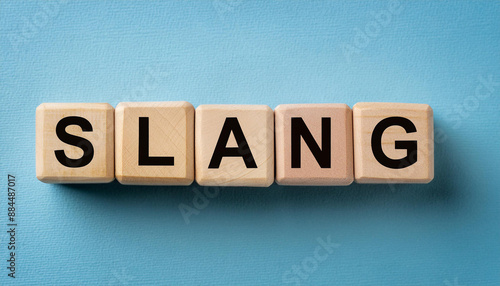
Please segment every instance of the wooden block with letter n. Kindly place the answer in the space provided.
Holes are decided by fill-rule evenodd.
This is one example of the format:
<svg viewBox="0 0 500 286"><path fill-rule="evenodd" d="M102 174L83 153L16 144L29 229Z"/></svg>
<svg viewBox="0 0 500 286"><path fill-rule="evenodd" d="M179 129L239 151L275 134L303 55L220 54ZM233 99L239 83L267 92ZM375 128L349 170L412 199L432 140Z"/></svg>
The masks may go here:
<svg viewBox="0 0 500 286"><path fill-rule="evenodd" d="M434 145L433 112L429 105L425 104L385 103L357 103L353 108L354 147L355 169L355 179L357 183L428 183L434 178Z"/></svg>
<svg viewBox="0 0 500 286"><path fill-rule="evenodd" d="M342 104L284 104L275 108L276 149L276 182L281 185L350 185L353 181L352 112L348 105Z"/></svg>
<svg viewBox="0 0 500 286"><path fill-rule="evenodd" d="M106 103L43 103L36 108L36 175L39 180L46 183L106 183L114 180L114 110L112 106Z"/></svg>
<svg viewBox="0 0 500 286"><path fill-rule="evenodd" d="M209 186L245 186L266 187L271 185L274 180L274 119L272 109L265 105L201 105L196 110L195 144L196 180L200 185Z"/></svg>
<svg viewBox="0 0 500 286"><path fill-rule="evenodd" d="M121 184L154 185L190 185L194 179L194 108L190 103L183 101L177 102L149 102L121 103L117 105L115 114L116 136L115 140L116 160L116 178Z"/></svg>

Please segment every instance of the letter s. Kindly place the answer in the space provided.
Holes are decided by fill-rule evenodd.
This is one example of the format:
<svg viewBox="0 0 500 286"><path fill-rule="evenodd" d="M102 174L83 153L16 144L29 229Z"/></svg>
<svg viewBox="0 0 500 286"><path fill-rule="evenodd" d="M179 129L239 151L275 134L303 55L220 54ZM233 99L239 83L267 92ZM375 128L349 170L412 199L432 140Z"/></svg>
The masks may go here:
<svg viewBox="0 0 500 286"><path fill-rule="evenodd" d="M81 127L82 131L87 132L93 131L91 123L86 119L81 117L75 116L71 116L63 118L59 121L56 127L56 135L61 141L70 145L78 147L83 150L84 153L82 157L78 159L71 159L66 156L64 150L56 150L55 155L58 161L63 165L70 168L74 168L83 167L87 165L92 161L94 154L94 150L93 146L90 141L89 141L84 138L69 134L65 130L67 126L73 125L77 125Z"/></svg>

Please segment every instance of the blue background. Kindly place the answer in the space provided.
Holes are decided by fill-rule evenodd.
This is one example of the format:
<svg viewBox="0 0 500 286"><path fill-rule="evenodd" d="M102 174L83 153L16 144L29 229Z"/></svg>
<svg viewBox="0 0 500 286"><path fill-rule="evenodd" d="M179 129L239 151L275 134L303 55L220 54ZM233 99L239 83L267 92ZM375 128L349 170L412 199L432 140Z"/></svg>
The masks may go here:
<svg viewBox="0 0 500 286"><path fill-rule="evenodd" d="M117 285L160 284L287 284L291 270L305 262L308 272L290 283L334 285L500 285L500 1L404 1L390 19L377 16L391 5L389 1L336 1L332 2L215 0L209 1L133 2L43 2L0 1L0 103L1 109L0 166L1 170L0 215L0 285L85 284ZM46 185L35 178L35 107L43 102L108 102L114 106L122 101L167 101L186 100L195 105L212 103L267 104L273 108L282 103L354 103L366 101L429 103L434 110L436 131L435 180L427 185L352 185L348 187L315 187L225 188L195 215L184 220L178 205L192 206L199 187L124 187L115 182L103 185ZM7 278L7 173L17 177L17 279ZM340 244L318 265L310 261L321 238ZM483 84L481 78L494 84Z"/></svg>

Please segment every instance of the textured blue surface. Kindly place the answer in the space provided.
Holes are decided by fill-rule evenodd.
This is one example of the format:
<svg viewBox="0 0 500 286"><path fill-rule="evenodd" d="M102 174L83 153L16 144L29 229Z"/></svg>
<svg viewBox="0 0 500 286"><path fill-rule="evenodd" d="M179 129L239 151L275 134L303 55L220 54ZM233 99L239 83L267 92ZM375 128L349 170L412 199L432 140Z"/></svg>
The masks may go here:
<svg viewBox="0 0 500 286"><path fill-rule="evenodd" d="M0 1L0 122L1 126L0 149L0 246L0 285L32 285L245 284L402 285L500 285L500 40L500 1L407 1L392 8L390 2L338 1L331 2L214 0L210 1L77 3ZM267 104L273 108L282 103L348 103L375 101L428 103L434 108L436 135L435 181L427 185L352 185L348 187L316 187L225 188L186 221L178 206L193 206L193 198L203 189L196 185L188 187L129 187L113 183L105 185L46 185L35 179L35 107L42 102L90 102L153 101L186 100L196 105L214 103ZM7 278L7 173L17 177L17 279ZM320 249L322 261L313 260L315 249L329 237L336 244L330 253ZM377 13L391 10L391 16L374 25Z"/></svg>

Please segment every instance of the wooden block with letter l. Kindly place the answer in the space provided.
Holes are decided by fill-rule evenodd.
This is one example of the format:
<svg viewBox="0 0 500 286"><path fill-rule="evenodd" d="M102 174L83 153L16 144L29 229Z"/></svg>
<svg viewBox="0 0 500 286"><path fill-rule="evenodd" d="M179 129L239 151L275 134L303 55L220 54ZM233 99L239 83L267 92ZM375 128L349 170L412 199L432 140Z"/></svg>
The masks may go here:
<svg viewBox="0 0 500 286"><path fill-rule="evenodd" d="M348 105L342 104L283 104L275 108L276 166L276 182L281 185L350 185L353 181L352 112Z"/></svg>
<svg viewBox="0 0 500 286"><path fill-rule="evenodd" d="M177 102L149 102L119 103L116 108L115 115L116 134L115 141L115 152L116 178L121 184L142 185L190 185L194 179L194 108L190 103L183 101Z"/></svg>
<svg viewBox="0 0 500 286"><path fill-rule="evenodd" d="M43 103L36 108L36 175L39 180L46 183L106 183L114 180L114 110L112 106L106 103Z"/></svg>
<svg viewBox="0 0 500 286"><path fill-rule="evenodd" d="M426 104L389 103L357 103L353 108L353 123L355 179L357 183L428 183L434 178L434 145L433 112L430 106Z"/></svg>
<svg viewBox="0 0 500 286"><path fill-rule="evenodd" d="M266 105L201 105L196 110L195 145L196 180L200 185L209 186L243 186L266 187L271 185L274 180L274 118L272 109Z"/></svg>

